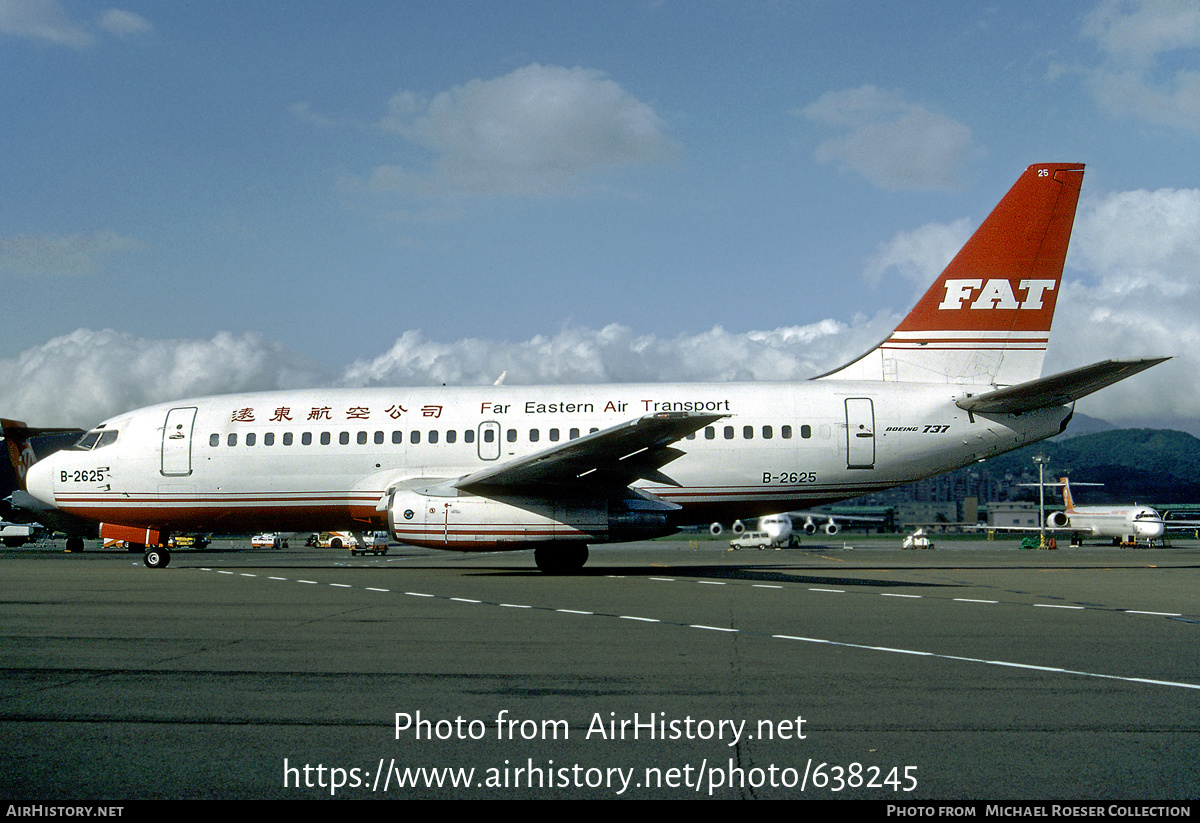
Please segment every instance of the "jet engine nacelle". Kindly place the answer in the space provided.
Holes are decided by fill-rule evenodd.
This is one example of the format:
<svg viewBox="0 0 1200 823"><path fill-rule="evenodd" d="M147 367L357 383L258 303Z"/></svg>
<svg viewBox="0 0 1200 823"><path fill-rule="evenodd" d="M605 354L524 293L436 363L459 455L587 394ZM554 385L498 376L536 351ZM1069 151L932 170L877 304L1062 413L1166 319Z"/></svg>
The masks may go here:
<svg viewBox="0 0 1200 823"><path fill-rule="evenodd" d="M724 530L723 525L719 522L713 522L709 528L710 534L714 536L718 536L722 534Z"/></svg>
<svg viewBox="0 0 1200 823"><path fill-rule="evenodd" d="M671 533L675 530L667 523L672 506L641 498L613 499L552 499L516 496L497 499L465 494L440 494L409 490L393 492L387 509L389 531L397 541L434 548L467 551L519 549L533 543L587 542L596 543L649 539Z"/></svg>
<svg viewBox="0 0 1200 823"><path fill-rule="evenodd" d="M736 534L742 534L746 529L745 524L740 519L734 521L731 525L731 530Z"/></svg>
<svg viewBox="0 0 1200 823"><path fill-rule="evenodd" d="M1066 528L1069 524L1069 517L1065 512L1055 511L1047 515L1046 520L1046 526L1053 528Z"/></svg>
<svg viewBox="0 0 1200 823"><path fill-rule="evenodd" d="M835 536L840 530L840 528L834 520L830 519L824 526L824 530L828 536Z"/></svg>
<svg viewBox="0 0 1200 823"><path fill-rule="evenodd" d="M815 534L817 527L812 518L810 517L805 520L803 527L804 532L809 535Z"/></svg>

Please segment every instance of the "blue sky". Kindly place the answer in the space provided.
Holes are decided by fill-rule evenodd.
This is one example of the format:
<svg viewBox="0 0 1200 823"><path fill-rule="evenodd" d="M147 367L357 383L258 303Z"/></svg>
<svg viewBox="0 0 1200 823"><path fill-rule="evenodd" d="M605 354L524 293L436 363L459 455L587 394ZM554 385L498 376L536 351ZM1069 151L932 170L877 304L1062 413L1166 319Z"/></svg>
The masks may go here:
<svg viewBox="0 0 1200 823"><path fill-rule="evenodd" d="M858 355L886 333L1028 164L1079 160L1089 167L1047 370L1062 370L1112 356L1174 354L1175 360L1080 404L1080 411L1123 423L1154 421L1200 430L1200 6L1189 0L1060 3L816 2L124 3L118 7L63 0L0 0L0 284L0 411L35 423L87 425L123 409L185 395L288 386L491 382L503 370L511 383L652 380L804 379Z"/></svg>

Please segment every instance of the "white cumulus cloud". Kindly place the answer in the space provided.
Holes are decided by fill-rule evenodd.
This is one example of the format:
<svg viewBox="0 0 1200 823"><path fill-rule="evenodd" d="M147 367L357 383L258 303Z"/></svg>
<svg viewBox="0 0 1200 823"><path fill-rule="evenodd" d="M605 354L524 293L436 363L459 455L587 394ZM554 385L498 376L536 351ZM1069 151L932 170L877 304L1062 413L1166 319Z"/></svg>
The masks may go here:
<svg viewBox="0 0 1200 823"><path fill-rule="evenodd" d="M718 326L702 333L666 338L637 333L616 323L598 330L569 326L555 334L518 342L469 339L446 343L426 340L420 332L408 331L385 353L373 359L355 362L346 369L342 382L347 385L384 385L491 384L503 372L507 384L566 384L627 382L798 380L811 377L872 347L888 322L863 322L860 330L836 321L827 320L806 326L734 334Z"/></svg>
<svg viewBox="0 0 1200 823"><path fill-rule="evenodd" d="M29 276L61 274L72 275L89 274L99 269L101 257L116 253L143 249L144 245L135 239L122 236L110 231L99 231L85 234L65 235L21 235L10 237L0 237L0 271Z"/></svg>
<svg viewBox="0 0 1200 823"><path fill-rule="evenodd" d="M80 49L93 45L97 39L92 27L75 19L55 0L0 0L0 33L33 40ZM102 12L94 27L106 33L121 36L143 33L152 30L152 25L144 18L136 13L117 9L109 9Z"/></svg>
<svg viewBox="0 0 1200 823"><path fill-rule="evenodd" d="M963 218L950 224L930 223L911 231L899 233L881 247L868 259L866 271L867 281L876 284L889 272L893 271L912 283L917 290L915 297L920 295L940 273L969 238L977 226L969 219Z"/></svg>
<svg viewBox="0 0 1200 823"><path fill-rule="evenodd" d="M22 419L33 425L86 427L123 411L170 400L230 392L304 387L329 383L332 378L320 366L252 332L240 335L221 333L209 340L186 339L162 340L143 338L115 331L81 329L26 350L9 359L0 359L0 409L5 417Z"/></svg>
<svg viewBox="0 0 1200 823"><path fill-rule="evenodd" d="M952 188L958 184L958 171L964 163L971 141L970 130L964 125L909 101L898 91L884 91L870 84L854 89L828 92L799 112L807 119L845 134L821 144L815 153L821 162L836 160L846 168L861 174L874 184L886 189L928 190Z"/></svg>
<svg viewBox="0 0 1200 823"><path fill-rule="evenodd" d="M135 13L117 9L108 9L101 14L98 24L101 29L111 34L119 36L125 36L150 32L153 28L150 22L143 17Z"/></svg>
<svg viewBox="0 0 1200 823"><path fill-rule="evenodd" d="M1096 42L1102 57L1099 65L1084 69L1087 84L1099 104L1116 115L1140 117L1150 122L1200 132L1200 71L1193 68L1168 69L1168 65L1195 65L1196 54L1200 47L1200 5L1193 0L1105 0L1085 18L1082 34Z"/></svg>
<svg viewBox="0 0 1200 823"><path fill-rule="evenodd" d="M407 90L393 95L382 128L429 153L432 167L416 168L399 165L381 165L370 172L367 185L378 190L394 190L433 196L468 194L558 195L583 189L592 175L614 168L668 160L677 152L674 143L664 133L662 121L650 106L640 101L598 70L532 64L502 77L486 80L476 79L426 100Z"/></svg>
<svg viewBox="0 0 1200 823"><path fill-rule="evenodd" d="M0 0L0 32L11 35L77 48L81 48L91 45L95 39L85 26L72 20L65 10L54 0Z"/></svg>

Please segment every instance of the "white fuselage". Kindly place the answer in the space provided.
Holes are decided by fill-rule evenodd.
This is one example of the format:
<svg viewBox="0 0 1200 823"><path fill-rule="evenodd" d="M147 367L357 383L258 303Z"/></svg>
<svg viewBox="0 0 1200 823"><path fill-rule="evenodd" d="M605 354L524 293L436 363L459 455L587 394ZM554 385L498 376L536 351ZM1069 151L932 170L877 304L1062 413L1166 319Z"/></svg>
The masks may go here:
<svg viewBox="0 0 1200 823"><path fill-rule="evenodd" d="M1165 524L1160 514L1154 509L1144 506L1122 507L1096 507L1090 506L1063 511L1067 521L1066 528L1077 533L1100 537L1109 537L1133 542L1157 540L1165 534Z"/></svg>
<svg viewBox="0 0 1200 823"><path fill-rule="evenodd" d="M404 530L400 514L389 520L389 493L427 487L551 448L573 438L657 412L701 412L726 416L673 444L683 454L660 469L674 483L640 481L632 485L680 507L669 515L669 526L760 515L840 500L936 474L1059 433L1071 411L1059 405L1019 416L968 414L952 402L979 387L862 381L813 381L783 384L619 385L549 387L385 388L303 390L208 397L146 408L107 420L97 448L61 451L31 467L27 488L35 497L88 520L168 531L314 531L391 528L398 540L457 549L518 548L523 538L546 539L527 523L488 523L497 538L450 540L453 528ZM580 527L594 543L627 538L619 530ZM451 503L432 501L426 513L449 516Z"/></svg>

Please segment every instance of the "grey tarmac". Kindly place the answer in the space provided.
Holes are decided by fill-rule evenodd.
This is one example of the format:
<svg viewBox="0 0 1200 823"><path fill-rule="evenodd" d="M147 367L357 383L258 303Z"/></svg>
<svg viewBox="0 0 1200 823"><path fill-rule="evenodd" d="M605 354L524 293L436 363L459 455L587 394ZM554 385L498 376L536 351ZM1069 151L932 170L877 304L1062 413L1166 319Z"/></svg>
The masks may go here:
<svg viewBox="0 0 1200 823"><path fill-rule="evenodd" d="M1017 551L1014 541L941 541L935 551L899 551L898 540L862 540L852 535L782 551L727 553L721 540L669 541L597 548L580 576L546 576L534 570L531 552L461 555L394 546L388 556L352 558L332 548L255 551L221 540L205 551L175 551L168 569L148 570L137 556L91 548L81 555L38 546L0 552L0 794L10 803L188 798L867 798L879 800L1185 800L1197 796L1200 757L1200 542L1177 540L1172 548Z"/></svg>

